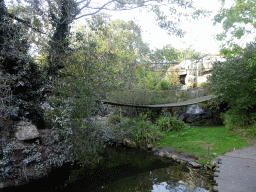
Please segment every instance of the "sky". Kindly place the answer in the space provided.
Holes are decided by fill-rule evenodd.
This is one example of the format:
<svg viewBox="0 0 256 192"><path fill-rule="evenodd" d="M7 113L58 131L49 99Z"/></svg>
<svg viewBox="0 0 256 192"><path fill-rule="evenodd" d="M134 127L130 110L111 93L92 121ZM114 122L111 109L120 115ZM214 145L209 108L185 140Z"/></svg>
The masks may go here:
<svg viewBox="0 0 256 192"><path fill-rule="evenodd" d="M220 0L193 0L197 6L213 12L209 18L205 18L198 20L193 20L190 22L183 19L180 23L180 27L186 31L187 33L184 38L180 38L175 36L168 35L166 31L157 26L153 13L148 13L144 10L140 12L138 9L129 11L107 12L107 13L112 15L113 20L117 19L121 19L127 21L131 20L135 20L137 24L141 27L142 31L142 35L143 41L148 43L151 49L161 48L165 45L170 44L174 47L178 49L184 49L190 47L190 46L197 51L199 51L206 54L210 53L214 54L219 53L219 48L222 42L214 40L214 35L222 32L222 28L221 24L213 25L213 18L221 7L221 3ZM253 39L249 36L240 42L241 45ZM225 7L230 7L234 1L228 0Z"/></svg>

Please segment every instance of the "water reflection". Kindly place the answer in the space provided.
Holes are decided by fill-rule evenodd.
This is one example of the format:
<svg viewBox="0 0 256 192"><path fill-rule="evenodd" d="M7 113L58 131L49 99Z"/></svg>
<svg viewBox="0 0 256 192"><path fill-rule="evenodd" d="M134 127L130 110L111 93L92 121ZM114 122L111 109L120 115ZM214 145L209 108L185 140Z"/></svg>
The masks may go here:
<svg viewBox="0 0 256 192"><path fill-rule="evenodd" d="M212 188L211 182L209 181L209 177L206 176L203 170L198 170L190 169L190 170L182 166L177 165L175 166L171 166L142 173L121 179L115 181L102 186L94 190L95 191L99 192L103 191L108 192L121 192L119 191L126 192L130 191L151 192L203 192L210 191Z"/></svg>
<svg viewBox="0 0 256 192"><path fill-rule="evenodd" d="M169 160L164 159L160 159L154 156L154 154L138 149L125 149L117 147L118 148L107 148L105 152L101 154L104 158L101 159L98 165L94 169L90 166L85 168L72 171L72 173L64 188L60 185L61 190L76 192L132 192L178 191L210 191L213 187L213 172L198 169L194 169L179 165Z"/></svg>

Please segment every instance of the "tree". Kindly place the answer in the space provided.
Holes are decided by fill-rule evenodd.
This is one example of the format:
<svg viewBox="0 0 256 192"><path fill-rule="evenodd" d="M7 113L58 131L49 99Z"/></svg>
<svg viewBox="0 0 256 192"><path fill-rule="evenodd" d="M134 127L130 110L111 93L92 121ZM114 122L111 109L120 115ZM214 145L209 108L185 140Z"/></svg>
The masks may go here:
<svg viewBox="0 0 256 192"><path fill-rule="evenodd" d="M191 17L195 19L203 15L203 16L207 15L207 11L199 9L193 6L193 2L186 0L180 1L170 0L157 1L159 0L115 0L101 1L100 3L90 0L83 0L79 1L71 0L57 0L53 1L47 0L43 1L33 0L24 0L23 2L28 3L30 8L29 10L32 11L36 10L38 13L45 12L45 2L49 6L47 6L51 20L52 25L55 31L51 37L51 41L49 43L49 56L48 58L51 70L55 73L59 69L63 68L63 64L60 62L64 59L63 56L68 52L67 48L69 43L67 39L69 32L69 27L72 22L77 19L87 16L93 15L101 11L106 10L110 11L119 10L128 10L145 7L152 11L156 14L156 18L158 22L159 26L167 30L169 34L174 34L180 36L182 36L184 32L178 28L179 18L180 16L184 16ZM161 9L162 6L169 8L170 15L174 15L179 17L174 17L170 20L164 13ZM20 19L14 15L8 15L26 25L34 28L30 21ZM183 10L177 9L180 8L185 9L187 8L192 11L184 13Z"/></svg>
<svg viewBox="0 0 256 192"><path fill-rule="evenodd" d="M200 52L196 52L195 50L190 47L189 48L183 49L178 50L178 61L181 62L189 59L190 60L198 60L204 57L205 55Z"/></svg>
<svg viewBox="0 0 256 192"><path fill-rule="evenodd" d="M173 47L173 46L169 44L170 45L166 45L162 47L164 48L154 50L152 54L150 56L151 61L157 63L167 63L176 62L178 58L178 50Z"/></svg>
<svg viewBox="0 0 256 192"><path fill-rule="evenodd" d="M36 124L40 128L44 128L44 124L42 111L40 109L39 105L42 100L39 90L43 85L44 81L38 69L36 64L32 61L28 53L28 45L27 40L20 31L21 30L19 26L11 21L8 17L8 13L3 0L0 0L0 62L1 76L2 84L5 84L10 91L12 96L5 100L7 106L4 112L7 116L11 117L14 120L19 120L24 119L29 120ZM0 97L3 98L3 95Z"/></svg>
<svg viewBox="0 0 256 192"><path fill-rule="evenodd" d="M103 19L104 15L94 15L87 25L94 37L98 46L98 51L107 53L112 55L111 61L109 61L108 65L111 66L110 71L105 71L111 73L112 77L111 80L123 88L126 87L133 87L135 82L135 71L138 66L145 61L149 52L149 48L148 44L144 43L141 36L141 30L139 26L132 21L127 22L120 20L111 21ZM98 23L102 23L97 26L94 26L98 24Z"/></svg>
<svg viewBox="0 0 256 192"><path fill-rule="evenodd" d="M256 19L256 2L253 0L236 0L231 7L227 9L225 8L224 7L226 1L222 0L222 7L219 11L218 14L215 15L213 24L216 25L217 23L221 23L224 31L216 36L217 41L218 40L226 40L226 46L231 46L229 47L237 46L234 40L238 40L250 34L251 34L255 33L253 32L256 26L255 17ZM240 50L235 49L235 53L239 51ZM231 35L231 38L228 37ZM224 47L225 45L223 45L223 49Z"/></svg>
<svg viewBox="0 0 256 192"><path fill-rule="evenodd" d="M255 59L256 43L251 43L247 44L246 48L238 52L237 55L232 55L228 57L226 62L222 63L217 63L213 66L212 75L209 80L210 80L210 86L212 90L214 95L217 95L220 101L224 101L228 102L231 107L243 110L255 107L256 103L256 97L254 89L254 83L256 66L252 65L251 67L246 67L251 63L255 63Z"/></svg>

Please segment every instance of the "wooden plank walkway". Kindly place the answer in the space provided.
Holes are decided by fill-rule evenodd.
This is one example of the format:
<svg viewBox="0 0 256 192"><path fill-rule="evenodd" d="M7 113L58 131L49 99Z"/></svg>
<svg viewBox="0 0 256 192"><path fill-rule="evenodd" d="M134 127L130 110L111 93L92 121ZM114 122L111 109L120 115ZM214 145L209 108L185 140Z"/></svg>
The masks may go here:
<svg viewBox="0 0 256 192"><path fill-rule="evenodd" d="M214 95L210 95L206 96L200 97L196 99L193 99L176 103L163 104L155 105L139 105L125 104L112 102L104 101L97 101L99 102L103 102L101 103L106 104L120 106L132 107L139 108L162 108L171 107L184 106L193 104L203 102L217 97Z"/></svg>
<svg viewBox="0 0 256 192"><path fill-rule="evenodd" d="M214 186L213 191L220 192L256 192L256 145L251 146L232 151L227 153L222 156L219 156L219 163L216 170L214 174L214 180L217 186Z"/></svg>

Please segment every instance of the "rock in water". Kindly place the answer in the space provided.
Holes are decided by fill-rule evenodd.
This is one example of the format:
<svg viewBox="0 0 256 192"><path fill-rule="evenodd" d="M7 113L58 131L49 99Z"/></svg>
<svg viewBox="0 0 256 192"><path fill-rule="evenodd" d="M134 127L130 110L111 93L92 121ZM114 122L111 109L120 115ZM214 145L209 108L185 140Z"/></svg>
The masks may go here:
<svg viewBox="0 0 256 192"><path fill-rule="evenodd" d="M17 130L15 134L15 137L19 140L27 140L34 139L38 137L39 137L39 133L35 125L34 125L29 122L23 121L19 121L16 126Z"/></svg>

